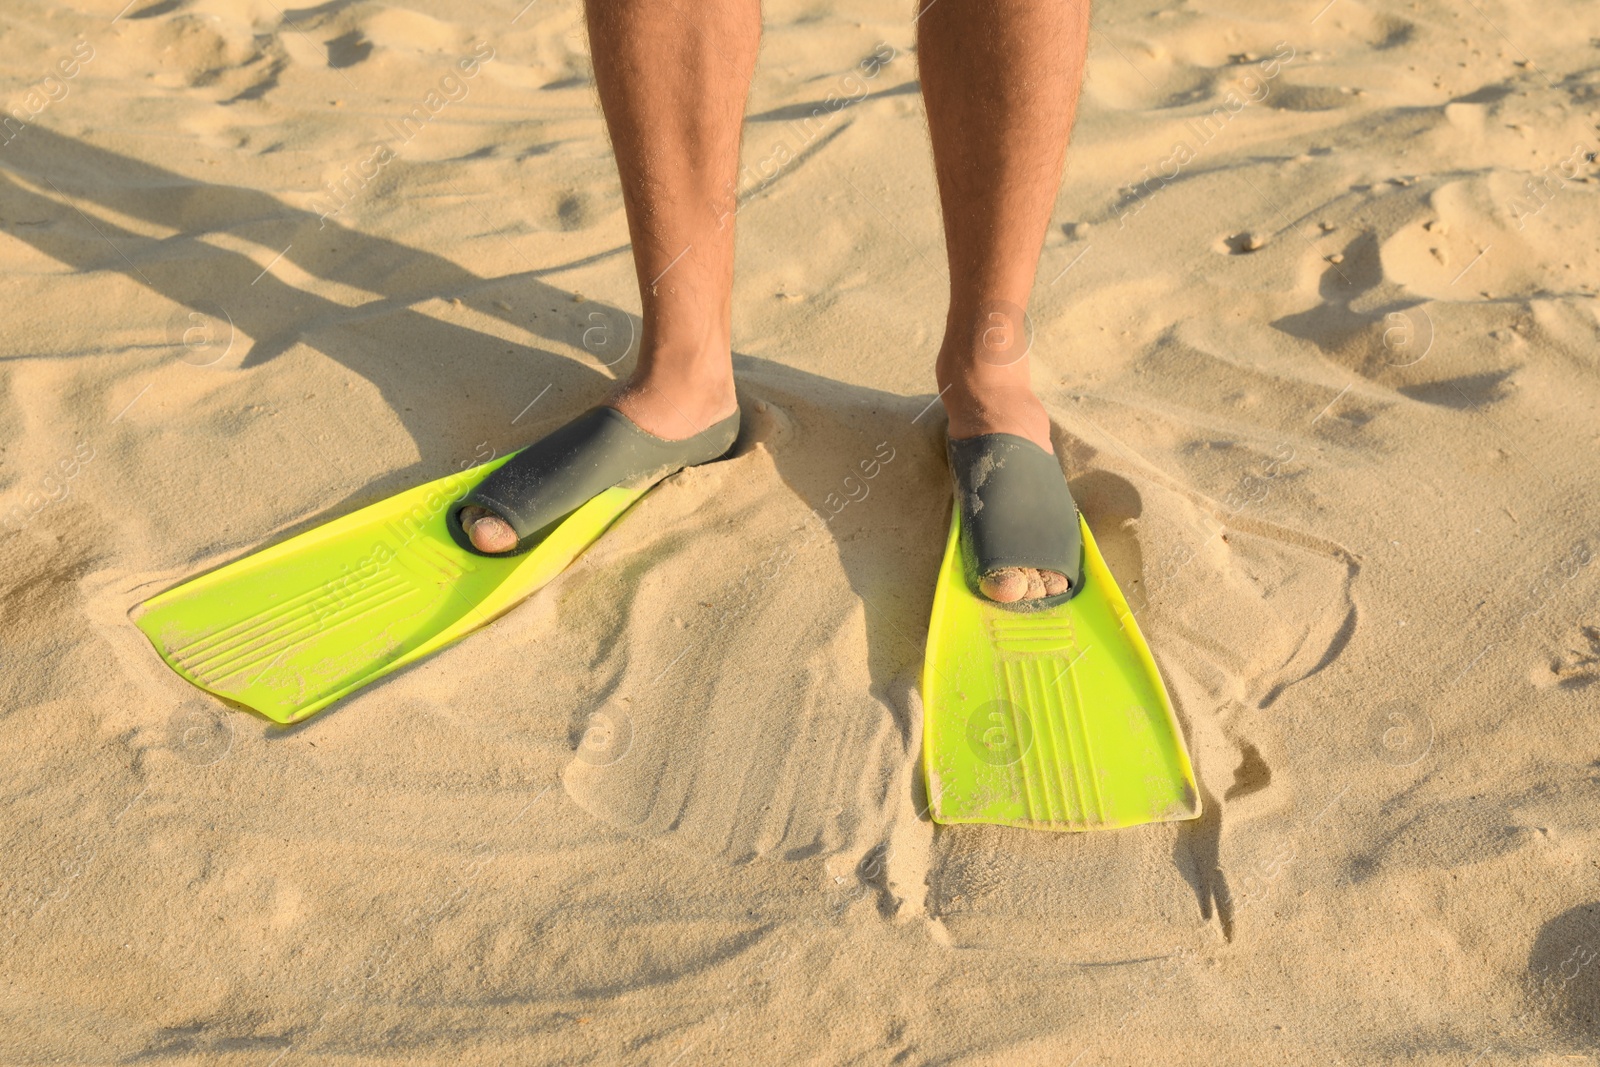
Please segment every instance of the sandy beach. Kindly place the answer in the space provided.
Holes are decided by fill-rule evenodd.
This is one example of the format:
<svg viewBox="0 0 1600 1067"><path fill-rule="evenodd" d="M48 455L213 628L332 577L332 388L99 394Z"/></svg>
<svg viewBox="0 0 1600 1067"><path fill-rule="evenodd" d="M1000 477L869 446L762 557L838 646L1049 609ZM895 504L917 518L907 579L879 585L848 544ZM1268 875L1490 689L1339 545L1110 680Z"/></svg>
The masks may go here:
<svg viewBox="0 0 1600 1067"><path fill-rule="evenodd" d="M257 0L12 0L0 17L0 259L9 311L0 334L0 888L0 1063L203 1064L1272 1064L1600 1064L1600 478L1600 164L1600 6L1581 2L1097 2L1082 103L1031 306L1033 375L1078 502L1150 643L1189 743L1205 809L1200 820L1081 835L930 823L920 783L919 670L951 502L933 374L948 281L908 3L770 0L743 140L733 349L747 421L735 456L663 482L562 577L484 630L289 729L224 706L171 673L129 619L139 604L193 574L537 438L601 399L631 361L640 311L620 193L575 0L342 0L289 10Z"/></svg>

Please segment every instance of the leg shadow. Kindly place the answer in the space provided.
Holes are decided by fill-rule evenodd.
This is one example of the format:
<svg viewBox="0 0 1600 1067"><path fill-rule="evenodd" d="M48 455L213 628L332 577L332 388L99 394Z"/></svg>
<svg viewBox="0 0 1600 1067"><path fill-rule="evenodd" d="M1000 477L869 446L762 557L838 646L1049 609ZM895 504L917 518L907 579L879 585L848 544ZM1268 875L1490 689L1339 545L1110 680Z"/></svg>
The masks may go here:
<svg viewBox="0 0 1600 1067"><path fill-rule="evenodd" d="M571 263L495 278L479 276L438 255L346 228L254 189L207 183L34 126L0 154L0 214L10 235L79 272L117 270L161 297L209 318L223 317L250 341L238 369L261 367L303 341L376 386L417 444L423 470L434 470L461 454L468 437L481 436L484 398L504 396L510 382L534 395L548 383L556 396L593 398L609 379L598 370L541 348L519 350L499 338L413 310L411 305L432 298L458 299L465 306L550 342L580 347L598 315L609 328L626 329L627 315L616 307L592 301L576 306L568 293L537 278ZM347 306L287 284L252 258L208 242L217 233L248 240L312 276L376 295L366 304ZM176 231L166 238L146 236L107 218L106 212ZM178 350L163 323L152 327L153 345ZM568 418L571 405L545 404L552 417ZM522 423L520 441L537 436L537 422ZM514 312L499 296L513 290L522 311Z"/></svg>

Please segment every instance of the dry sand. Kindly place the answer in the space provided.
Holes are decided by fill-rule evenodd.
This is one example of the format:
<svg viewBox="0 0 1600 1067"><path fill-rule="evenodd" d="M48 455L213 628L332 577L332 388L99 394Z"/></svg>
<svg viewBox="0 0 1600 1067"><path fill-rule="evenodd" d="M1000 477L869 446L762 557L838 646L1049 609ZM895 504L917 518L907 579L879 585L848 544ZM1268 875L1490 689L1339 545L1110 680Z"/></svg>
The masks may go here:
<svg viewBox="0 0 1600 1067"><path fill-rule="evenodd" d="M767 404L737 459L671 479L559 581L488 629L289 731L218 707L166 671L127 619L131 607L188 574L545 432L603 394L637 306L624 221L575 0L323 4L286 11L265 0L6 2L0 29L8 123L0 153L0 240L7 308L0 359L4 811L0 1061L7 1063L1276 1064L1594 1064L1600 1036L1600 772L1596 317L1600 222L1600 8L1591 3L1169 0L1097 6L1084 104L1032 305L1036 376L1080 502L1139 615L1178 705L1208 806L1201 821L1082 836L931 824L918 817L916 679L948 505L930 377L946 282L906 4L774 0L749 112L734 335L746 402ZM828 525L829 493L886 442L895 459Z"/></svg>

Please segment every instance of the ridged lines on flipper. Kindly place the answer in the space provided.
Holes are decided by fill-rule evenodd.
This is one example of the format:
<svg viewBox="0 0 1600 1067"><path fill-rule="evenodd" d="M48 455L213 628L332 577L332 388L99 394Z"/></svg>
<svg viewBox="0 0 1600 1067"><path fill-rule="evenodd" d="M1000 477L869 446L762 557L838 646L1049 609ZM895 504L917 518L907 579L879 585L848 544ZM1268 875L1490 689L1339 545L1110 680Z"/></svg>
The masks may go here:
<svg viewBox="0 0 1600 1067"><path fill-rule="evenodd" d="M1025 809L1031 816L1039 807L1031 787L1034 775L1030 773L1028 763L1030 756L1038 747L1033 741L1033 732L1024 692L1020 692L1016 676L1017 661L1007 660L1000 663L999 679L1004 696L1003 702L1010 715L1009 735L1022 747L1017 759L1008 769L1014 794L1019 790Z"/></svg>
<svg viewBox="0 0 1600 1067"><path fill-rule="evenodd" d="M1104 804L1075 677L1067 669L1072 662L1060 658L1035 656L1004 661L1002 683L1013 718L1012 737L1032 739L1019 757L1015 771L1029 820L1043 824L1085 827L1105 822ZM1070 680L1070 699L1060 683L1063 675Z"/></svg>
<svg viewBox="0 0 1600 1067"><path fill-rule="evenodd" d="M1057 738L1057 717L1049 715L1044 685L1039 685L1038 672L1029 669L1035 665L1033 661L1024 659L1007 664L1007 689L1033 726L1031 752L1036 753L1040 772L1038 777L1045 804L1042 811L1030 804L1028 814L1032 819L1051 818L1053 812L1066 809L1068 805L1066 783L1059 775L1051 773L1052 768L1059 768L1063 763L1062 740L1068 745L1067 760L1070 764L1070 738ZM1021 694L1019 699L1013 688L1013 675L1020 684ZM1055 796L1052 796L1051 785L1055 785Z"/></svg>
<svg viewBox="0 0 1600 1067"><path fill-rule="evenodd" d="M1047 619L1031 618L1027 616L1008 612L994 612L987 620L991 643L998 650L1009 655L1026 657L1057 652L1073 647L1076 643L1075 629L1070 618L1065 616Z"/></svg>
<svg viewBox="0 0 1600 1067"><path fill-rule="evenodd" d="M1100 790L1099 775L1089 743L1090 734L1088 728L1085 711L1085 704L1079 687L1077 674L1069 669L1063 670L1070 681L1075 722L1082 749L1084 774L1088 778L1095 805L1095 822L1102 825L1106 819L1103 798Z"/></svg>
<svg viewBox="0 0 1600 1067"><path fill-rule="evenodd" d="M253 653L283 640L285 627L293 627L294 636L306 628L307 623L315 625L335 619L351 609L362 605L375 593L381 593L404 583L398 579L388 579L382 583L362 592L333 614L320 619L313 613L284 612L282 608L273 611L262 621L220 645L214 645L197 655L188 648L171 650L171 656L197 677L210 677L219 666L237 661L238 655ZM224 679L233 671L213 676ZM214 662L220 655L222 662Z"/></svg>
<svg viewBox="0 0 1600 1067"><path fill-rule="evenodd" d="M172 655L191 675L208 686L214 686L226 679L251 670L278 657L282 653L313 633L329 631L420 592L416 586L396 577L365 590L331 615L324 618L308 615L290 618L259 635L259 640L233 648L219 661L207 662L216 655L216 650L195 661L187 661L176 651Z"/></svg>
<svg viewBox="0 0 1600 1067"><path fill-rule="evenodd" d="M194 655L202 659L220 650L223 645L231 645L240 639L248 639L249 631L274 623L284 615L293 614L307 602L330 592L328 584L324 583L297 595L265 611L249 616L197 638L182 646L168 646L174 656Z"/></svg>
<svg viewBox="0 0 1600 1067"><path fill-rule="evenodd" d="M426 539L418 540L409 552L405 551L408 541L402 535L403 531L394 520L389 520L386 525L391 533L397 537L395 555L398 561L413 562L438 573L447 581L453 582L458 580L464 575L479 569L470 560L449 556L441 543Z"/></svg>
<svg viewBox="0 0 1600 1067"><path fill-rule="evenodd" d="M279 632L263 634L261 642L237 649L235 655L201 668L179 661L197 679L209 686L216 686L226 679L279 660L300 642L319 632L325 632L386 607L419 591L416 587L402 583L380 589L374 589L347 604L336 614L325 619L301 618L293 629L281 628Z"/></svg>

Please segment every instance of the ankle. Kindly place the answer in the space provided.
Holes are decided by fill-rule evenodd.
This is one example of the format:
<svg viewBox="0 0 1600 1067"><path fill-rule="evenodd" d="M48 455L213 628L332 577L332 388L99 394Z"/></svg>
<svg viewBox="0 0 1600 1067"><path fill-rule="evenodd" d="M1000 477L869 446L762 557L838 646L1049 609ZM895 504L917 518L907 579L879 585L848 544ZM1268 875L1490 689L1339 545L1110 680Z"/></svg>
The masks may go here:
<svg viewBox="0 0 1600 1067"><path fill-rule="evenodd" d="M724 343L714 347L672 348L653 346L642 352L633 370L624 383L624 389L664 391L667 395L704 394L731 402L734 392L731 351Z"/></svg>
<svg viewBox="0 0 1600 1067"><path fill-rule="evenodd" d="M978 298L952 291L940 356L941 361L968 362L985 367L1002 368L1014 366L1027 358L1033 344L1033 323L1024 305L998 296Z"/></svg>
<svg viewBox="0 0 1600 1067"><path fill-rule="evenodd" d="M667 440L683 440L730 416L737 406L730 353L726 347L711 351L647 349L632 373L616 386L607 402L644 429Z"/></svg>
<svg viewBox="0 0 1600 1067"><path fill-rule="evenodd" d="M949 437L961 439L988 433L1008 433L1028 439L1048 451L1052 451L1049 416L1030 387L1025 359L1020 366L993 368L972 359L948 360L941 356L937 377L943 404L949 419Z"/></svg>

